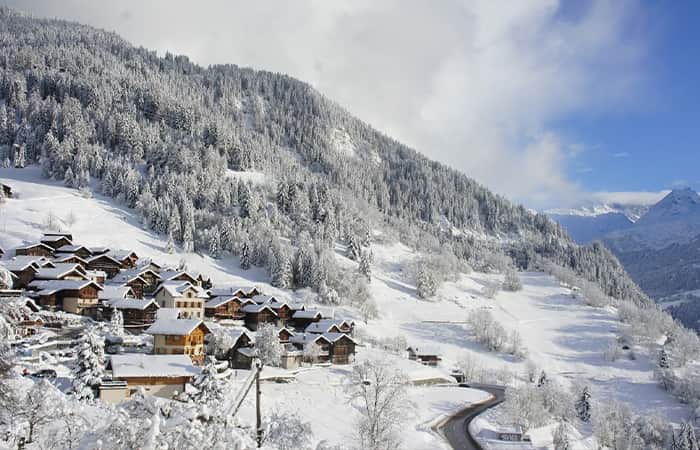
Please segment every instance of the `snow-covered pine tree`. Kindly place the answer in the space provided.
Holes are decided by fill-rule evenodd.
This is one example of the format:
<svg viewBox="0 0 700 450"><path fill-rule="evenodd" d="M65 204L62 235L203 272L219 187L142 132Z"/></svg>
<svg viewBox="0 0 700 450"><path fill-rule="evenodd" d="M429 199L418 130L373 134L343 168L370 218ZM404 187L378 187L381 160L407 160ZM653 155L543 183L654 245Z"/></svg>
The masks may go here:
<svg viewBox="0 0 700 450"><path fill-rule="evenodd" d="M216 360L212 357L208 357L199 374L194 380L192 384L195 390L190 396L191 400L198 404L208 404L221 401L225 397L226 390L223 382L220 378L216 365Z"/></svg>
<svg viewBox="0 0 700 450"><path fill-rule="evenodd" d="M124 334L124 328L123 315L121 310L113 308L111 317L110 322L110 335L117 337L122 337Z"/></svg>
<svg viewBox="0 0 700 450"><path fill-rule="evenodd" d="M76 183L75 182L75 177L71 168L70 167L65 171L63 181L65 186L70 187L74 187Z"/></svg>
<svg viewBox="0 0 700 450"><path fill-rule="evenodd" d="M425 264L420 267L418 274L416 290L417 294L420 298L426 299L431 297L436 294L437 286L437 282L431 270Z"/></svg>
<svg viewBox="0 0 700 450"><path fill-rule="evenodd" d="M76 350L77 356L77 361L74 372L73 389L73 395L77 398L83 400L91 400L95 398L96 390L100 383L104 372L104 343L92 329L86 329L78 342Z"/></svg>
<svg viewBox="0 0 700 450"><path fill-rule="evenodd" d="M12 273L0 263L0 289L11 289L13 286L13 282Z"/></svg>
<svg viewBox="0 0 700 450"><path fill-rule="evenodd" d="M661 369L669 369L670 367L668 352L666 350L665 346L661 348L659 355L659 359L658 364Z"/></svg>
<svg viewBox="0 0 700 450"><path fill-rule="evenodd" d="M360 259L358 267L358 271L367 278L367 282L371 282L371 270L372 254L370 250L361 252Z"/></svg>
<svg viewBox="0 0 700 450"><path fill-rule="evenodd" d="M249 247L248 242L244 242L241 248L240 257L240 267L245 270L248 270L251 266L250 255L250 251Z"/></svg>
<svg viewBox="0 0 700 450"><path fill-rule="evenodd" d="M590 422L591 416L591 397L588 386L585 386L583 389L579 398L576 402L575 407L578 418L583 422L586 423Z"/></svg>
<svg viewBox="0 0 700 450"><path fill-rule="evenodd" d="M255 337L255 346L258 357L263 364L269 366L278 366L284 349L280 343L276 327L271 324L262 324L257 329Z"/></svg>
<svg viewBox="0 0 700 450"><path fill-rule="evenodd" d="M696 436L694 428L691 423L683 420L681 427L678 438L675 440L679 450L700 450Z"/></svg>
<svg viewBox="0 0 700 450"><path fill-rule="evenodd" d="M218 226L215 226L209 230L209 238L208 242L209 252L212 258L219 258L221 249L220 236Z"/></svg>

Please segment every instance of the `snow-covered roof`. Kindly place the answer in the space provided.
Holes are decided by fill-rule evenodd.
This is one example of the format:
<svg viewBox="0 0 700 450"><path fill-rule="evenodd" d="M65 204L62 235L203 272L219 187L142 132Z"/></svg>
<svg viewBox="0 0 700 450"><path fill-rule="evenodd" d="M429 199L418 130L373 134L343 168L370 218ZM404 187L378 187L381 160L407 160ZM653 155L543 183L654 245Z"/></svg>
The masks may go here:
<svg viewBox="0 0 700 450"><path fill-rule="evenodd" d="M134 295L131 287L123 285L109 284L103 285L103 289L98 296L100 300L110 300L121 299Z"/></svg>
<svg viewBox="0 0 700 450"><path fill-rule="evenodd" d="M121 266L121 262L108 254L99 254L87 259L87 263L91 263L102 258L106 258L112 260L116 265Z"/></svg>
<svg viewBox="0 0 700 450"><path fill-rule="evenodd" d="M28 244L30 245L16 247L16 250L25 250L34 248L38 247L42 247L53 252L54 250L53 248L45 244L41 243L36 243L32 244Z"/></svg>
<svg viewBox="0 0 700 450"><path fill-rule="evenodd" d="M29 287L38 289L37 295L50 295L54 293L66 290L78 290L92 284L98 291L103 289L100 285L90 280L38 280L30 283Z"/></svg>
<svg viewBox="0 0 700 450"><path fill-rule="evenodd" d="M133 257L137 257L136 253L130 250L123 250L120 249L116 250L109 250L107 254L112 257L120 261L122 261L133 256Z"/></svg>
<svg viewBox="0 0 700 450"><path fill-rule="evenodd" d="M306 327L305 332L314 333L322 333L329 332L332 327L335 326L339 328L343 325L345 321L341 319L323 319L319 321L312 323Z"/></svg>
<svg viewBox="0 0 700 450"><path fill-rule="evenodd" d="M272 314L277 315L277 314L269 305L261 304L260 305L256 304L246 304L242 309L243 312L248 313L259 313L265 309L269 310Z"/></svg>
<svg viewBox="0 0 700 450"><path fill-rule="evenodd" d="M195 329L201 325L204 325L203 321L198 319L164 319L157 317L157 319L146 331L147 334L158 335L178 335L183 336L191 334Z"/></svg>
<svg viewBox="0 0 700 450"><path fill-rule="evenodd" d="M160 271L160 276L163 281L168 281L172 280L181 276L185 276L191 280L196 281L197 277L189 272L181 270L170 269L166 269Z"/></svg>
<svg viewBox="0 0 700 450"><path fill-rule="evenodd" d="M238 352L247 357L251 358L257 355L257 349L254 347L241 347L237 349Z"/></svg>
<svg viewBox="0 0 700 450"><path fill-rule="evenodd" d="M152 266L158 268L158 269L162 268L162 265L154 261L150 258L143 258L138 261L137 266L139 268L148 268L148 266Z"/></svg>
<svg viewBox="0 0 700 450"><path fill-rule="evenodd" d="M252 301L258 304L270 303L274 303L279 302L278 299L273 296L265 295L260 294L262 295L256 295L252 297Z"/></svg>
<svg viewBox="0 0 700 450"><path fill-rule="evenodd" d="M349 335L345 333L327 332L328 333L324 333L320 336L322 336L328 340L329 342L334 343L344 337L350 339L354 344L355 342Z"/></svg>
<svg viewBox="0 0 700 450"><path fill-rule="evenodd" d="M218 296L208 301L205 304L205 308L215 308L235 300L239 301L243 305L251 303L250 299L241 299L235 296L230 297L222 296Z"/></svg>
<svg viewBox="0 0 700 450"><path fill-rule="evenodd" d="M162 307L158 311L156 316L158 320L162 319L167 320L174 320L178 319L180 312L179 308L169 308Z"/></svg>
<svg viewBox="0 0 700 450"><path fill-rule="evenodd" d="M38 270L35 276L36 279L45 280L55 280L60 278L73 272L75 272L85 279L89 278L84 274L81 266L74 263L56 263L54 268L43 267Z"/></svg>
<svg viewBox="0 0 700 450"><path fill-rule="evenodd" d="M56 242L65 239L71 240L67 235L63 234L45 234L41 237L40 241L45 243L52 242Z"/></svg>
<svg viewBox="0 0 700 450"><path fill-rule="evenodd" d="M226 287L218 287L212 288L207 291L210 297L225 296L250 296L253 292L258 291L257 286L248 286L244 287L232 286Z"/></svg>
<svg viewBox="0 0 700 450"><path fill-rule="evenodd" d="M24 270L30 266L33 266L38 269L42 266L44 262L51 262L43 257L32 256L24 255L18 255L9 260L3 262L4 266L9 270L14 271L19 271Z"/></svg>
<svg viewBox="0 0 700 450"><path fill-rule="evenodd" d="M298 310L300 311L295 311L292 316L295 319L312 319L318 317L322 318L322 314L320 311L316 310Z"/></svg>
<svg viewBox="0 0 700 450"><path fill-rule="evenodd" d="M184 295L188 290L192 290L196 293L197 297L203 298L207 298L206 293L202 289L197 286L192 285L190 282L184 281L166 281L161 283L157 289L154 294L155 295L162 290L165 290L170 296L175 297L180 297Z"/></svg>
<svg viewBox="0 0 700 450"><path fill-rule="evenodd" d="M112 355L110 358L113 378L137 378L160 377L192 377L200 374L200 369L194 366L188 355L154 355L135 353L131 354Z"/></svg>
<svg viewBox="0 0 700 450"><path fill-rule="evenodd" d="M61 254L57 256L52 260L56 263L64 263L70 260L76 260L80 262L80 263L87 264L86 260L74 254Z"/></svg>
<svg viewBox="0 0 700 450"><path fill-rule="evenodd" d="M125 309L144 310L152 304L158 306L154 299L146 300L142 299L122 298L116 298L108 301L108 305L113 308L120 309Z"/></svg>
<svg viewBox="0 0 700 450"><path fill-rule="evenodd" d="M92 251L87 247L80 245L65 245L56 249L56 253L75 253L81 250L85 250L86 251L90 254L92 254Z"/></svg>
<svg viewBox="0 0 700 450"><path fill-rule="evenodd" d="M322 334L300 333L302 334L297 334L290 337L290 342L296 344L305 346L311 343L315 343L319 341L325 341L329 343L331 342Z"/></svg>
<svg viewBox="0 0 700 450"><path fill-rule="evenodd" d="M132 270L122 271L114 276L111 281L117 283L126 283L134 281L139 279L145 284L147 283L146 280L141 277L139 272Z"/></svg>

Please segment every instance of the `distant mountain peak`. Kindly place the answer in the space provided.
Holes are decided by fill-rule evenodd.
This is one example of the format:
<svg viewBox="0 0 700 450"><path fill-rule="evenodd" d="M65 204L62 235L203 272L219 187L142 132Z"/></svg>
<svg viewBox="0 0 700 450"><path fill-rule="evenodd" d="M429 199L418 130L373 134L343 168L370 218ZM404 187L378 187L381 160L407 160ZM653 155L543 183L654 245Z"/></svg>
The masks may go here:
<svg viewBox="0 0 700 450"><path fill-rule="evenodd" d="M655 205L640 219L640 223L647 224L654 222L673 220L681 218L685 220L696 217L700 220L700 195L691 188L673 189L670 193Z"/></svg>

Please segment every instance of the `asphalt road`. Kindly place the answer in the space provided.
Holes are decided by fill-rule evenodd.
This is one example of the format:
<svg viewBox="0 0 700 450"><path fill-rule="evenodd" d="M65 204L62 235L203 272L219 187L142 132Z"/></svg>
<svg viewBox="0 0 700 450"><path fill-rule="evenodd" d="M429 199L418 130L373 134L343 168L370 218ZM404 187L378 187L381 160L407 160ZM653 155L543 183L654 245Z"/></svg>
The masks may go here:
<svg viewBox="0 0 700 450"><path fill-rule="evenodd" d="M442 426L442 431L450 444L455 450L482 450L482 448L474 438L470 434L468 430L469 425L473 419L486 410L495 406L504 401L505 397L505 388L500 386L488 385L471 384L470 388L481 390L490 393L493 397L492 399L483 403L467 408L454 416Z"/></svg>

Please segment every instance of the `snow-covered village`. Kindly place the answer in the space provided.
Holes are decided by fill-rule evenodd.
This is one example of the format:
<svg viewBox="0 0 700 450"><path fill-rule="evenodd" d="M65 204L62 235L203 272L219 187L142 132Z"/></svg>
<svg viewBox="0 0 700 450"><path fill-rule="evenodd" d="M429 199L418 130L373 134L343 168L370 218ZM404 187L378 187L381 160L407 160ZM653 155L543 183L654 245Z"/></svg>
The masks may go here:
<svg viewBox="0 0 700 450"><path fill-rule="evenodd" d="M651 295L632 271L658 253L638 251L629 267L618 260L617 250L636 251L639 238L618 234L608 240L579 243L555 218L514 195L457 166L432 160L363 122L305 82L280 73L191 60L186 56L140 47L88 20L92 7L80 0L65 11L82 10L87 24L45 17L73 18L36 1L27 13L0 5L0 323L0 449L223 449L396 450L401 449L700 450L700 341L694 321L692 272L666 281L651 277L640 280L674 295L667 303ZM700 217L700 198L691 190L675 191L654 206L587 206L585 211L634 211L641 228L647 209L657 229L637 236L691 236L691 217ZM578 219L576 232L593 235ZM178 2L174 15L190 8ZM559 208L557 218L574 210ZM249 21L262 13L248 10Z"/></svg>

